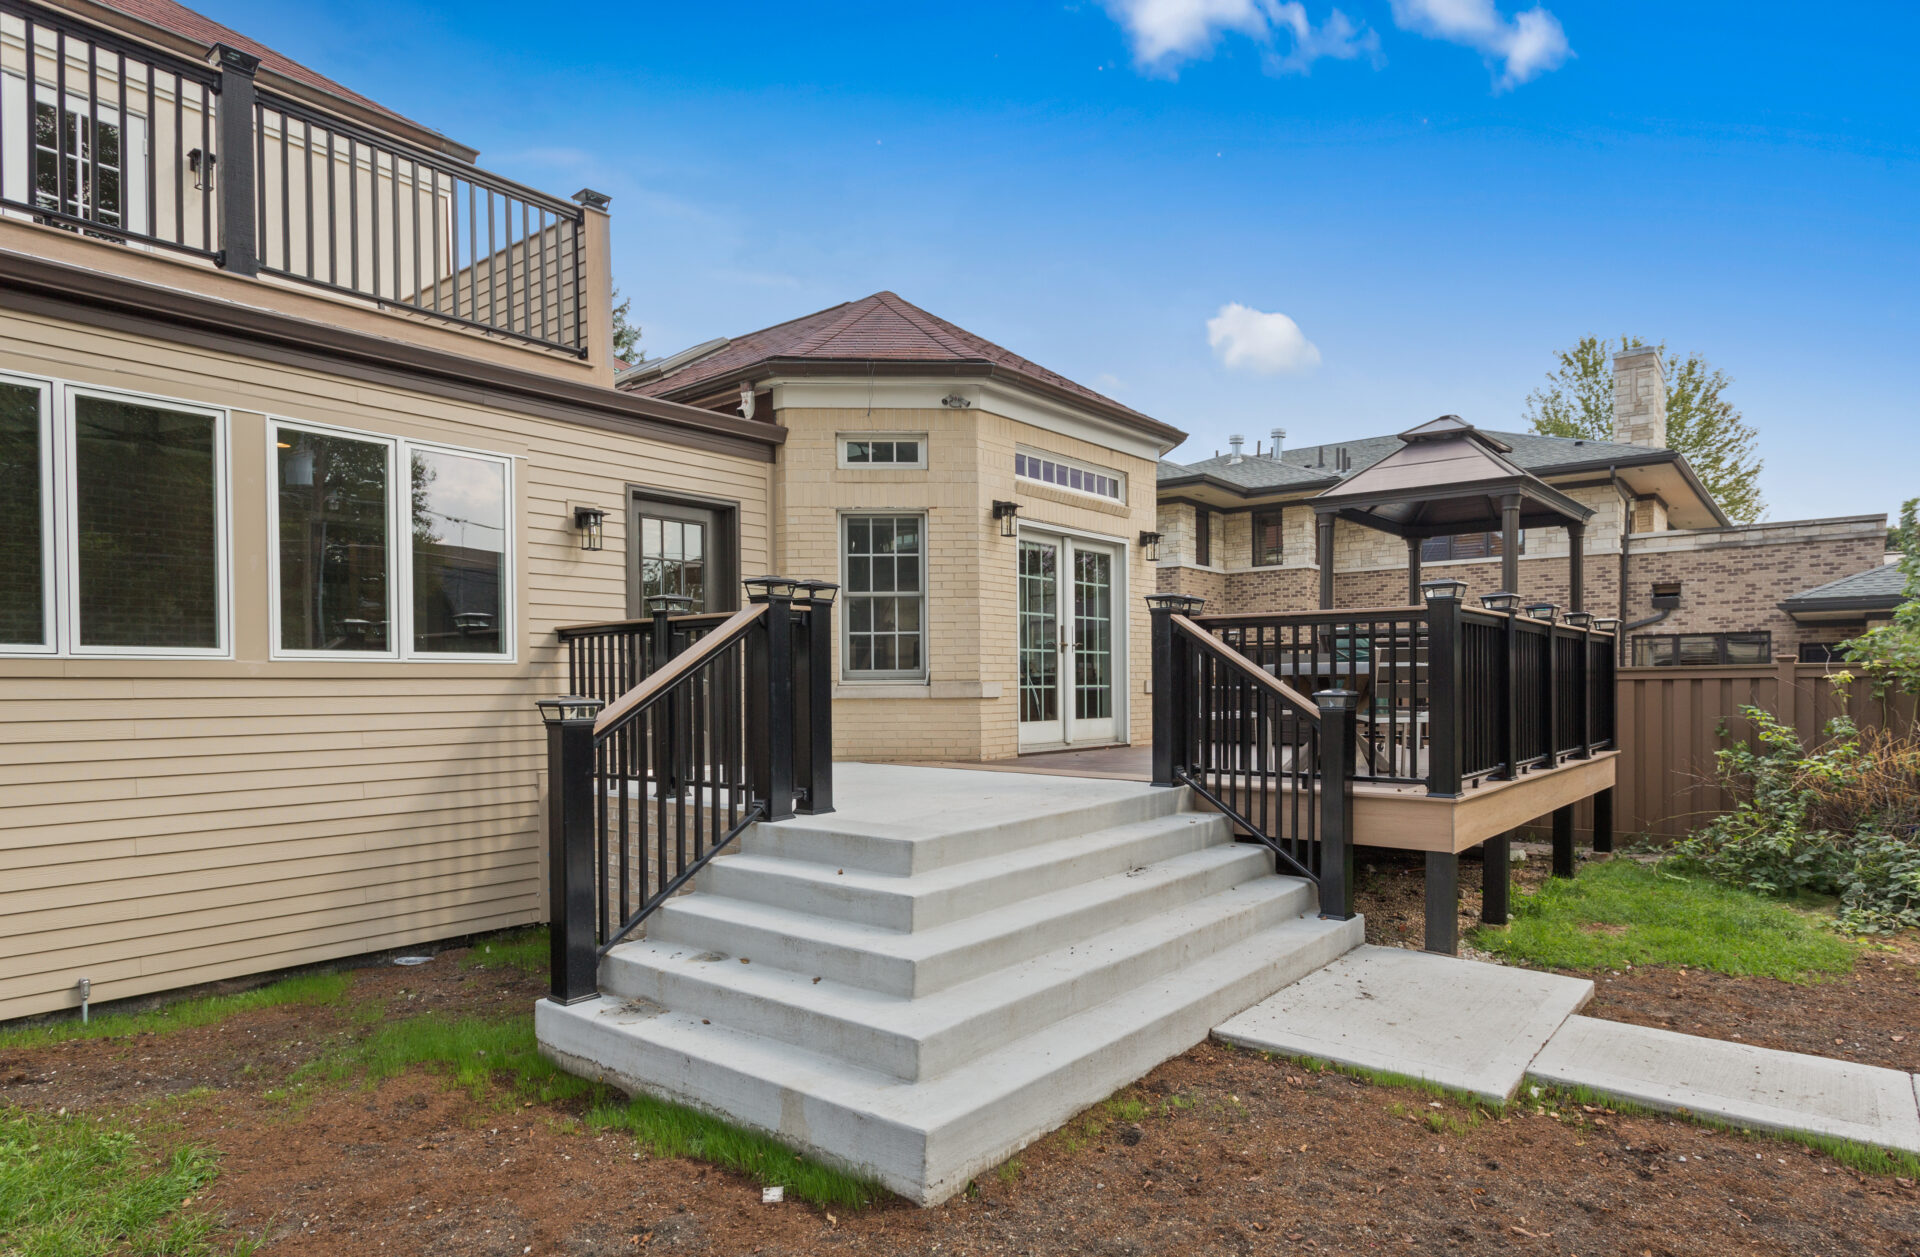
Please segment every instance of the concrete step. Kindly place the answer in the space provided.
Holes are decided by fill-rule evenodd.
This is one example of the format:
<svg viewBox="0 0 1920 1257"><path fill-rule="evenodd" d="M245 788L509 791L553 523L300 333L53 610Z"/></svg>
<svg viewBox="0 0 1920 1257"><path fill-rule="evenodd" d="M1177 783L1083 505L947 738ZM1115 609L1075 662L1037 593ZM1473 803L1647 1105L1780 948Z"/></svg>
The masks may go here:
<svg viewBox="0 0 1920 1257"><path fill-rule="evenodd" d="M650 939L614 949L601 963L599 988L609 995L648 1001L796 1045L909 1081L931 1079L1057 1021L1116 997L1132 987L1231 947L1264 929L1306 927L1299 917L1314 897L1310 883L1271 875L1254 879L1006 968L995 969L926 997L908 998L825 980L799 972Z"/></svg>
<svg viewBox="0 0 1920 1257"><path fill-rule="evenodd" d="M902 997L927 996L988 971L1013 965L1104 931L1121 927L1272 872L1272 856L1248 844L1223 843L1172 856L1157 863L1023 899L944 925L910 933L860 925L764 903L704 894L670 900L648 923L647 938L697 951L737 956L813 977Z"/></svg>
<svg viewBox="0 0 1920 1257"><path fill-rule="evenodd" d="M696 889L700 893L773 905L849 923L901 931L929 929L1023 899L1157 863L1179 854L1230 841L1226 820L1216 814L1177 813L1048 840L909 876L881 874L832 861L808 861L753 853L719 856L696 876ZM977 773L970 776L1013 775Z"/></svg>
<svg viewBox="0 0 1920 1257"><path fill-rule="evenodd" d="M536 1006L536 1029L544 1052L574 1072L699 1107L769 1133L831 1161L877 1178L894 1191L925 1204L937 1203L1038 1136L1204 1038L1211 1027L1345 952L1363 938L1363 923L1298 918L1259 931L1233 945L1132 983L1111 1000L1071 1012L1037 1031L979 1055L929 1081L912 1083L774 1038L703 1020L699 1014L608 996L569 1007L542 1001Z"/></svg>
<svg viewBox="0 0 1920 1257"><path fill-rule="evenodd" d="M1141 783L861 764L836 765L837 797L862 800L859 808L750 828L742 837L740 851L896 876L911 876L1044 843L1174 814L1187 805L1188 790L1156 788Z"/></svg>

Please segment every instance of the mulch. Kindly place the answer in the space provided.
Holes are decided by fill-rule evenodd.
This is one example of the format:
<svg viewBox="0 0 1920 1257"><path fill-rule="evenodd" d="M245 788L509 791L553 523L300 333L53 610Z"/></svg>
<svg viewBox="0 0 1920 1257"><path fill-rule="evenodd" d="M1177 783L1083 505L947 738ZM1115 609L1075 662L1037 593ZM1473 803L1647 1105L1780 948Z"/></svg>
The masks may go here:
<svg viewBox="0 0 1920 1257"><path fill-rule="evenodd" d="M234 1237L266 1237L271 1254L815 1253L840 1250L924 1254L1426 1253L1440 1251L1560 1254L1920 1254L1920 1184L1859 1174L1798 1145L1597 1109L1551 1115L1520 1104L1493 1118L1415 1091L1375 1086L1208 1042L1163 1065L1124 1094L1146 1107L1137 1123L1099 1105L936 1210L891 1201L853 1212L762 1202L757 1184L707 1164L641 1155L628 1135L588 1131L577 1108L474 1096L421 1072L368 1087L349 1082L278 1091L296 1068L356 1029L347 1007L260 1008L208 1028L0 1051L0 1101L42 1112L113 1113L146 1128L154 1142L196 1141L221 1151L221 1177L192 1208L213 1210ZM542 989L536 974L460 968L452 951L419 968L372 967L356 972L353 1003L384 999L389 1015L523 1011ZM1614 985L1603 1002L1629 1012L1640 995L1656 1008L1663 974ZM1742 979L1715 995L1734 1000Z"/></svg>

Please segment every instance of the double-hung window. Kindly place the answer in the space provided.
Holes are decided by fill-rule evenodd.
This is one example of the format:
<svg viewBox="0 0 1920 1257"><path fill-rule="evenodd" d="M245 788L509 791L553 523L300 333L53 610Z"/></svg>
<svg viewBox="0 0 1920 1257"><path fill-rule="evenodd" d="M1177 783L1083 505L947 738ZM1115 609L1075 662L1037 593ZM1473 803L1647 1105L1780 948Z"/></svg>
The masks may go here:
<svg viewBox="0 0 1920 1257"><path fill-rule="evenodd" d="M511 616L511 462L505 457L381 436L281 422L273 425L274 653L294 657L419 658L452 655L502 660L513 656Z"/></svg>
<svg viewBox="0 0 1920 1257"><path fill-rule="evenodd" d="M844 611L843 674L850 679L917 679L926 676L925 625L925 517L917 514L849 514L842 517Z"/></svg>
<svg viewBox="0 0 1920 1257"><path fill-rule="evenodd" d="M0 376L0 652L218 657L229 651L226 415L216 409L22 377Z"/></svg>

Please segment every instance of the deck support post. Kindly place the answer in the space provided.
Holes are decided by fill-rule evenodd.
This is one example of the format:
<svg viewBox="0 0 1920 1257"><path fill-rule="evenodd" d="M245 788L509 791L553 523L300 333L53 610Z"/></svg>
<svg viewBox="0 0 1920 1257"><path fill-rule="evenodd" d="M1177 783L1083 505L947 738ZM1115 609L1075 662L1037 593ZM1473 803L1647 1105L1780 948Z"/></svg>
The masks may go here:
<svg viewBox="0 0 1920 1257"><path fill-rule="evenodd" d="M592 701L581 714L548 721L548 857L550 956L550 1001L572 1005L598 995L594 851L594 724L600 704Z"/></svg>
<svg viewBox="0 0 1920 1257"><path fill-rule="evenodd" d="M1502 523L1502 579L1501 588L1506 591L1518 593L1520 589L1519 555L1522 500L1520 494L1508 494L1500 500Z"/></svg>
<svg viewBox="0 0 1920 1257"><path fill-rule="evenodd" d="M1314 693L1320 716L1320 795L1319 834L1321 853L1319 869L1320 918L1345 920L1353 918L1354 868L1351 780L1356 749L1356 710L1359 695L1355 691L1334 689Z"/></svg>
<svg viewBox="0 0 1920 1257"><path fill-rule="evenodd" d="M1425 856L1426 866L1425 872L1424 951L1456 956L1458 949L1458 855L1452 852L1428 851Z"/></svg>
<svg viewBox="0 0 1920 1257"><path fill-rule="evenodd" d="M1614 788L1610 787L1597 792L1592 798L1593 819L1592 824L1592 849L1597 853L1611 853L1614 848Z"/></svg>
<svg viewBox="0 0 1920 1257"><path fill-rule="evenodd" d="M1570 804L1554 810L1551 816L1552 850L1552 876L1572 878L1575 873L1574 820L1574 807Z"/></svg>
<svg viewBox="0 0 1920 1257"><path fill-rule="evenodd" d="M1421 584L1422 580L1422 553L1423 539L1416 537L1407 537L1406 541L1408 553L1408 605L1419 606L1422 600Z"/></svg>
<svg viewBox="0 0 1920 1257"><path fill-rule="evenodd" d="M1483 864L1483 877L1481 921L1489 925L1506 925L1510 919L1511 851L1511 832L1489 838L1482 844Z"/></svg>

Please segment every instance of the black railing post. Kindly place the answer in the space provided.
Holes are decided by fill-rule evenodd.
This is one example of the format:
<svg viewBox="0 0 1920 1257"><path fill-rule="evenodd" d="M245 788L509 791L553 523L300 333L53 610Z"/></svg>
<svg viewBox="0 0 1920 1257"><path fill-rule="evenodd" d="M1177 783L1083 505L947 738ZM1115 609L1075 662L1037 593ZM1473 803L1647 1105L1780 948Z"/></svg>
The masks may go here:
<svg viewBox="0 0 1920 1257"><path fill-rule="evenodd" d="M751 602L768 604L748 654L748 733L752 791L771 822L794 817L794 691L792 628L792 599L797 583L784 577L766 576L745 580Z"/></svg>
<svg viewBox="0 0 1920 1257"><path fill-rule="evenodd" d="M1352 828L1351 780L1357 751L1355 721L1358 693L1347 690L1327 690L1314 693L1320 716L1319 814L1319 839L1322 847L1319 868L1320 917L1345 921L1353 916L1355 843Z"/></svg>
<svg viewBox="0 0 1920 1257"><path fill-rule="evenodd" d="M233 273L248 276L259 274L256 213L255 124L256 102L255 75L260 61L255 56L223 44L215 44L208 58L219 71L217 130L217 162L211 169L217 191L220 233L217 265Z"/></svg>
<svg viewBox="0 0 1920 1257"><path fill-rule="evenodd" d="M1461 787L1461 755L1464 732L1464 711L1460 687L1464 667L1461 612L1464 582L1436 581L1426 583L1429 630L1428 670L1429 708L1429 755L1427 781L1428 794L1438 797L1458 797Z"/></svg>
<svg viewBox="0 0 1920 1257"><path fill-rule="evenodd" d="M594 724L603 704L595 698L567 697L538 703L548 736L548 840L550 959L550 990L547 998L562 1004L576 1003L597 996L596 890L594 860Z"/></svg>
<svg viewBox="0 0 1920 1257"><path fill-rule="evenodd" d="M832 650L833 646L832 607L839 585L823 581L809 581L799 584L807 605L796 666L796 791L799 813L813 815L833 812Z"/></svg>
<svg viewBox="0 0 1920 1257"><path fill-rule="evenodd" d="M1167 787L1176 785L1175 767L1187 767L1189 759L1186 737L1190 722L1190 678L1188 674L1188 652L1180 647L1172 620L1174 614L1193 615L1203 606L1203 599L1180 594L1154 594L1146 597L1151 619L1151 681L1153 693L1152 752L1152 785Z"/></svg>

